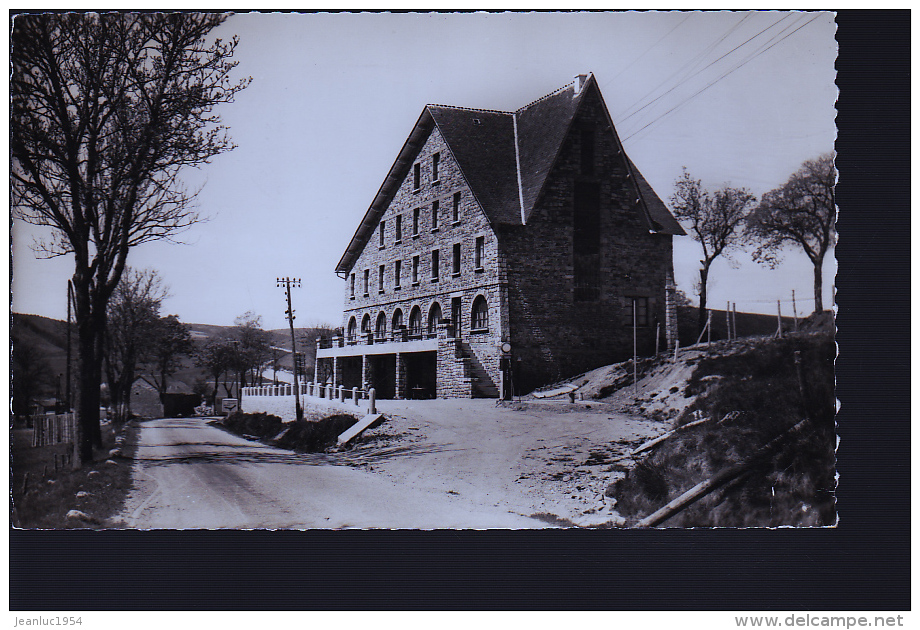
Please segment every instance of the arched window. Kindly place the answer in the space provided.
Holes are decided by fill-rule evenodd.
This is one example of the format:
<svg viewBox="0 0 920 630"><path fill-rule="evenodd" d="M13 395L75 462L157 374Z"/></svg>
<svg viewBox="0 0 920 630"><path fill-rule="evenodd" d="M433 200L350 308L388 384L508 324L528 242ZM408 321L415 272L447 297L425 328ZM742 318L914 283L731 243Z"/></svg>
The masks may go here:
<svg viewBox="0 0 920 630"><path fill-rule="evenodd" d="M403 326L403 314L401 309L397 308L394 313L392 319L392 325L391 327L394 332Z"/></svg>
<svg viewBox="0 0 920 630"><path fill-rule="evenodd" d="M385 313L381 311L378 315L376 322L375 331L375 335L377 339L385 339L386 335L386 317Z"/></svg>
<svg viewBox="0 0 920 630"><path fill-rule="evenodd" d="M409 322L409 334L415 336L422 336L422 317L420 308L418 306L414 306L410 313Z"/></svg>
<svg viewBox="0 0 920 630"><path fill-rule="evenodd" d="M428 331L429 335L433 335L437 334L437 327L442 317L442 311L440 306L436 301L431 307L429 311L428 324Z"/></svg>
<svg viewBox="0 0 920 630"><path fill-rule="evenodd" d="M354 342L356 338L357 331L357 327L356 318L352 316L349 321L347 329L347 338L349 342Z"/></svg>
<svg viewBox="0 0 920 630"><path fill-rule="evenodd" d="M361 329L362 336L366 335L367 333L371 332L371 320L369 314L365 314L362 320Z"/></svg>
<svg viewBox="0 0 920 630"><path fill-rule="evenodd" d="M472 311L472 327L471 325L472 330L488 330L488 306L484 297L479 294L474 301Z"/></svg>

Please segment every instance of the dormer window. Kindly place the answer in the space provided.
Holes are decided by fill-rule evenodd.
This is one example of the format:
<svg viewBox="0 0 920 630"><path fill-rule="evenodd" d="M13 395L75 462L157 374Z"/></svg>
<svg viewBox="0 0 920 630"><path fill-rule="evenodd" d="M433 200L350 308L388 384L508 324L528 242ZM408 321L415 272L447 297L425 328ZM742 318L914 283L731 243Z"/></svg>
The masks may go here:
<svg viewBox="0 0 920 630"><path fill-rule="evenodd" d="M420 167L420 163L416 163L414 166L413 185L413 191L417 193L420 189L421 180L420 179L421 174Z"/></svg>
<svg viewBox="0 0 920 630"><path fill-rule="evenodd" d="M439 183L439 169L440 153L434 153L432 157L432 183Z"/></svg>

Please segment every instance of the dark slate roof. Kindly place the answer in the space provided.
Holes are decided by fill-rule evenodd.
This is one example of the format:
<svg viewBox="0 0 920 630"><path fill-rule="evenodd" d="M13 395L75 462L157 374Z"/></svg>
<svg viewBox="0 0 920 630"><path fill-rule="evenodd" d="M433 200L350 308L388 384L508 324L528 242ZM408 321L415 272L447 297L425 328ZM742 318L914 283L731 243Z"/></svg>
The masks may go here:
<svg viewBox="0 0 920 630"><path fill-rule="evenodd" d="M589 75L577 96L572 83L513 112L462 108L427 104L336 268L336 273L348 273L372 234L380 218L409 170L432 128L437 126L466 180L492 225L523 225L531 215L581 102L589 89L600 91L593 76ZM651 231L677 235L686 234L664 204L628 157L628 165L636 181L642 208ZM608 112L611 128L616 132Z"/></svg>
<svg viewBox="0 0 920 630"><path fill-rule="evenodd" d="M476 197L492 223L521 223L516 164L514 149L514 122L511 113L457 108L429 104L428 109Z"/></svg>
<svg viewBox="0 0 920 630"><path fill-rule="evenodd" d="M525 215L529 219L543 186L559 152L585 91L584 89L577 96L573 94L575 88L570 85L524 107L517 111L518 142L520 157L521 185Z"/></svg>
<svg viewBox="0 0 920 630"><path fill-rule="evenodd" d="M631 159L627 158L631 169L635 177L648 214L652 222L652 229L657 232L662 232L673 235L686 235L686 233L648 182L634 164Z"/></svg>

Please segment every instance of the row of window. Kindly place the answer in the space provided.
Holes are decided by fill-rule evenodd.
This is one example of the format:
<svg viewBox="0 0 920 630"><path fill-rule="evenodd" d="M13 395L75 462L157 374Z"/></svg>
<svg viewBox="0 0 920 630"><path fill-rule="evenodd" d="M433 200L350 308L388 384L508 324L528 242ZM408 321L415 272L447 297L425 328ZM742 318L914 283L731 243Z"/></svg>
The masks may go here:
<svg viewBox="0 0 920 630"><path fill-rule="evenodd" d="M425 212L428 216L430 228L432 232L439 230L441 207L440 200L434 200L430 206L425 206ZM412 210L411 236L416 239L420 233L420 225L422 218L423 207L417 207ZM460 223L460 209L461 193L457 192L453 195L451 207L451 220L454 225ZM403 215L399 214L395 216L394 237L394 244L401 244L403 237ZM379 224L378 233L378 246L383 249L386 245L386 221L382 220Z"/></svg>
<svg viewBox="0 0 920 630"><path fill-rule="evenodd" d="M461 243L455 243L452 248L451 275L455 278L461 274L462 250ZM485 237L481 236L476 238L474 252L474 271L479 272L483 271L483 260ZM434 249L431 253L431 283L440 281L441 265L440 249ZM413 286L420 284L420 272L421 258L418 254L411 258L411 282ZM402 260L395 260L393 264L393 287L395 291L401 289L402 277ZM385 285L386 265L378 265L377 282L378 293L384 293ZM364 269L363 274L363 294L366 298L370 293L370 269ZM356 275L353 271L350 276L350 298L354 299L356 295Z"/></svg>
<svg viewBox="0 0 920 630"><path fill-rule="evenodd" d="M440 164L440 153L433 153L431 160L431 184L438 184L440 180L439 168ZM413 173L413 192L419 192L421 188L421 163L419 162L414 164Z"/></svg>
<svg viewBox="0 0 920 630"><path fill-rule="evenodd" d="M486 300L482 295L478 295L473 302L470 319L472 332L488 332L488 305ZM372 332L377 339L385 339L387 335L388 318L384 311L380 311L377 316L375 326L371 328L371 314L365 314L361 321L361 331L362 337ZM409 337L420 338L426 331L423 322L422 312L419 306L415 304L410 311L407 329ZM442 308L436 300L429 308L427 322L427 332L430 337L437 333L437 327L443 318ZM403 313L402 308L396 308L389 322L391 331L396 332L404 326ZM349 320L347 328L347 341L354 342L357 338L357 318L353 315ZM452 322L454 333L459 336L459 321ZM459 308L451 315L456 319L460 317Z"/></svg>

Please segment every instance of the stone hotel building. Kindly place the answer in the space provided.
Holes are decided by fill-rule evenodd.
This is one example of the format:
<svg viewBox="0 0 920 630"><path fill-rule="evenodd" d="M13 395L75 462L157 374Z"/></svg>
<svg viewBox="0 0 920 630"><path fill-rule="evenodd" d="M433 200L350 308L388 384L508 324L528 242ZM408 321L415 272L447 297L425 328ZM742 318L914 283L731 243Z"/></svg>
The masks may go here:
<svg viewBox="0 0 920 630"><path fill-rule="evenodd" d="M572 83L513 112L426 105L335 269L345 282L343 335L318 343L316 379L347 387L376 388L378 397L493 397L523 392L633 355L634 334L641 354L652 353L657 343L672 345L676 336L673 303L672 237L685 233L624 151L593 75L579 75Z"/></svg>

